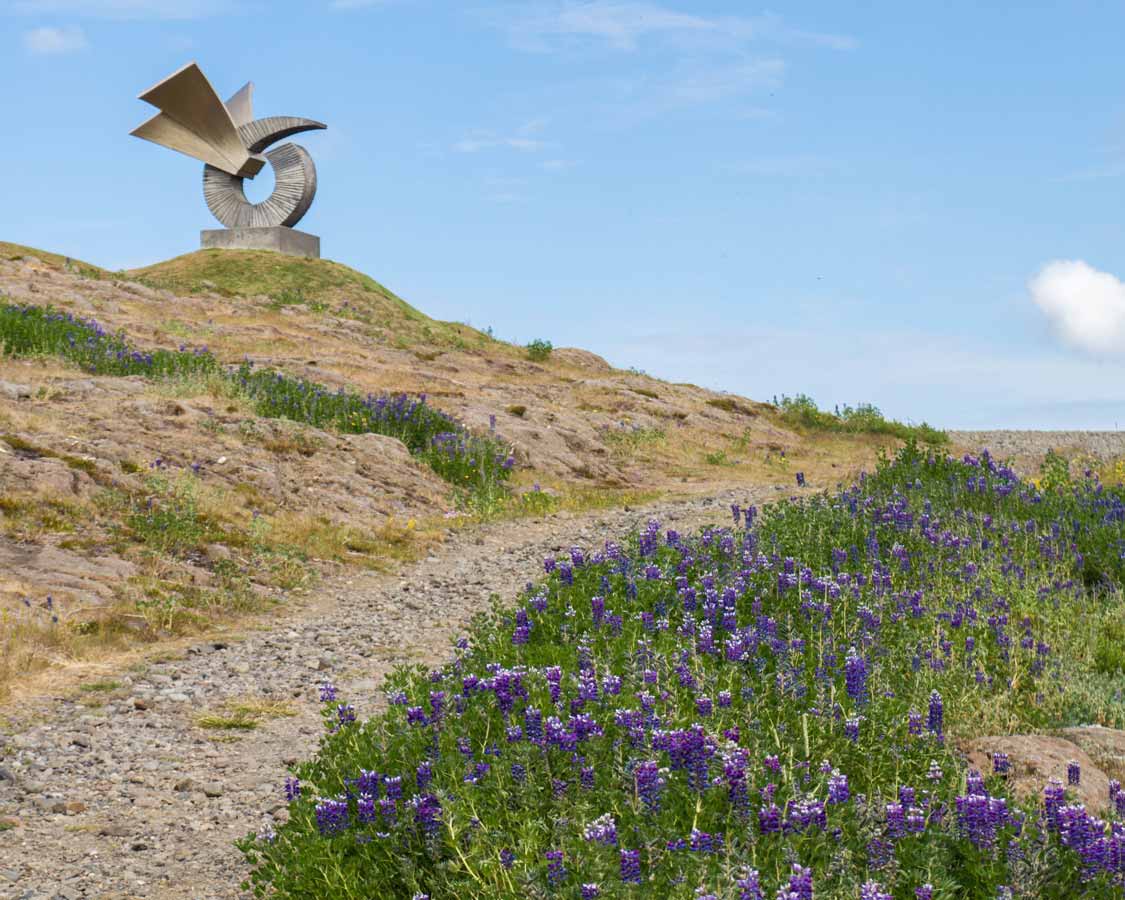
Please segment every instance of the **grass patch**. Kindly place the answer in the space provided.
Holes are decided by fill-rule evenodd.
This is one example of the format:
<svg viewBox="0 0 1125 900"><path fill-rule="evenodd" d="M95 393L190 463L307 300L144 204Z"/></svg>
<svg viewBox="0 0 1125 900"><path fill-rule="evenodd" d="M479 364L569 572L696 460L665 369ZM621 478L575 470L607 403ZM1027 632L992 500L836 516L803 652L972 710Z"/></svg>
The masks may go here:
<svg viewBox="0 0 1125 900"><path fill-rule="evenodd" d="M519 418L524 418L527 411L527 406L520 404L515 404L507 407L506 410L509 414Z"/></svg>
<svg viewBox="0 0 1125 900"><path fill-rule="evenodd" d="M599 429L600 437L611 449L620 454L632 454L666 443L667 435L663 428L652 426L643 426L625 423L619 423L616 427L607 425Z"/></svg>
<svg viewBox="0 0 1125 900"><path fill-rule="evenodd" d="M935 446L947 444L949 439L945 432L933 428L924 422L916 426L886 419L875 405L862 403L855 407L845 406L832 413L820 410L812 398L804 394L799 394L794 397L783 396L780 400L774 397L774 404L780 411L779 417L785 424L810 432L833 432L857 434L885 435L905 440L913 439L924 444Z"/></svg>
<svg viewBox="0 0 1125 900"><path fill-rule="evenodd" d="M80 685L80 691L87 694L96 693L106 693L114 691L121 687L121 683L114 680L91 682Z"/></svg>
<svg viewBox="0 0 1125 900"><path fill-rule="evenodd" d="M226 701L220 710L203 713L196 717L195 722L198 727L209 730L232 731L248 731L254 729L265 720L297 716L297 711L291 704L263 696L250 696Z"/></svg>
<svg viewBox="0 0 1125 900"><path fill-rule="evenodd" d="M753 417L757 415L757 412L745 403L735 398L723 396L709 399L706 401L708 405L729 413Z"/></svg>

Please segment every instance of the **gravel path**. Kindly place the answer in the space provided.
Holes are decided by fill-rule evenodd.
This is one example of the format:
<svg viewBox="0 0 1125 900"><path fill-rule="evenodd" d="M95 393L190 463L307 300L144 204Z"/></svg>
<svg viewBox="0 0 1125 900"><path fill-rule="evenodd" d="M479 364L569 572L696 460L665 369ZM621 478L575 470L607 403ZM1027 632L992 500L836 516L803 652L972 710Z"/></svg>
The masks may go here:
<svg viewBox="0 0 1125 900"><path fill-rule="evenodd" d="M782 487L761 487L625 510L499 524L456 534L424 560L395 575L357 574L325 583L309 603L280 614L267 628L238 641L198 643L183 656L116 677L121 686L104 695L104 705L90 706L90 698L51 698L38 717L10 737L0 736L0 810L16 810L0 834L0 897L22 900L160 898L195 900L239 897L244 868L232 841L286 813L282 792L286 765L312 754L322 730L316 686L330 678L363 717L382 704L381 680L398 662L441 663L455 635L495 592L508 601L527 581L540 577L542 557L573 546L600 547L605 538L623 535L652 516L681 530L730 522L730 502L761 504L782 495ZM296 716L266 720L251 732L215 732L196 727L194 718L228 700L254 696L290 703Z"/></svg>

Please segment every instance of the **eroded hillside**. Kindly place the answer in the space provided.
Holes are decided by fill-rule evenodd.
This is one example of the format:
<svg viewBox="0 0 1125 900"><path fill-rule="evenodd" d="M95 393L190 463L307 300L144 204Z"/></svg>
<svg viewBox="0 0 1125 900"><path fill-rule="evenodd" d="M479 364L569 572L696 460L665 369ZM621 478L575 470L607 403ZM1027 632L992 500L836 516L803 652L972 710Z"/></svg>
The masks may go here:
<svg viewBox="0 0 1125 900"><path fill-rule="evenodd" d="M384 565L419 553L451 527L473 520L453 486L410 454L397 439L375 434L345 434L263 416L228 382L213 378L154 379L90 375L56 357L0 358L0 604L6 611L9 671L80 656L89 648L205 626L232 609L257 609L308 582L327 567ZM560 507L621 504L642 496L763 483L791 483L800 470L811 488L831 486L871 460L886 440L867 436L802 437L767 404L613 368L593 353L559 348L542 361L466 325L431 320L368 277L330 261L295 259L265 252L205 251L125 274L14 245L0 243L0 294L5 302L49 307L120 330L139 348L207 347L221 363L268 367L336 389L426 395L429 404L510 447L515 460L512 491L535 493L535 501L497 514L545 515Z"/></svg>

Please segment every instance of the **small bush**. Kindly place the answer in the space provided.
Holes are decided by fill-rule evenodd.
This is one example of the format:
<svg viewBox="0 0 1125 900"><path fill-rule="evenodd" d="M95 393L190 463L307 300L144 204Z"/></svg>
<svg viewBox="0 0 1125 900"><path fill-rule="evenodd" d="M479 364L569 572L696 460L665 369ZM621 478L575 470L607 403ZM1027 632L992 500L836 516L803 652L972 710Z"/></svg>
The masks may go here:
<svg viewBox="0 0 1125 900"><path fill-rule="evenodd" d="M525 348L528 358L533 361L540 362L547 360L553 351L553 346L550 341L541 339L535 339L527 344Z"/></svg>
<svg viewBox="0 0 1125 900"><path fill-rule="evenodd" d="M729 413L750 416L757 416L756 412L745 404L732 397L716 397L706 401L708 405Z"/></svg>
<svg viewBox="0 0 1125 900"><path fill-rule="evenodd" d="M519 418L523 418L527 411L526 405L518 404L507 406L507 412L512 415Z"/></svg>

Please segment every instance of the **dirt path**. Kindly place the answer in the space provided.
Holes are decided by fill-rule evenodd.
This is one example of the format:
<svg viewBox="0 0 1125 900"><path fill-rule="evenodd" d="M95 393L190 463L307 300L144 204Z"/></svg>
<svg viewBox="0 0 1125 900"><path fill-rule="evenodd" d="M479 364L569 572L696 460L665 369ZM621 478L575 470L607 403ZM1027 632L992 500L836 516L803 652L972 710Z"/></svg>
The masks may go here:
<svg viewBox="0 0 1125 900"><path fill-rule="evenodd" d="M541 558L573 546L598 547L652 517L680 530L729 523L731 502L762 504L785 494L781 487L759 487L625 510L499 524L457 534L422 561L393 576L358 574L325 583L311 602L238 641L195 644L186 655L117 676L119 687L102 694L50 699L35 722L0 741L0 815L12 810L8 830L0 830L0 897L20 900L162 898L179 900L238 897L245 869L232 841L284 814L283 786L286 763L311 755L321 732L317 685L330 678L363 718L382 704L381 680L398 662L438 663L445 658L452 639L495 592L506 600L542 572ZM286 702L296 715L265 720L255 730L227 732L200 729L194 722L200 713L246 696Z"/></svg>

